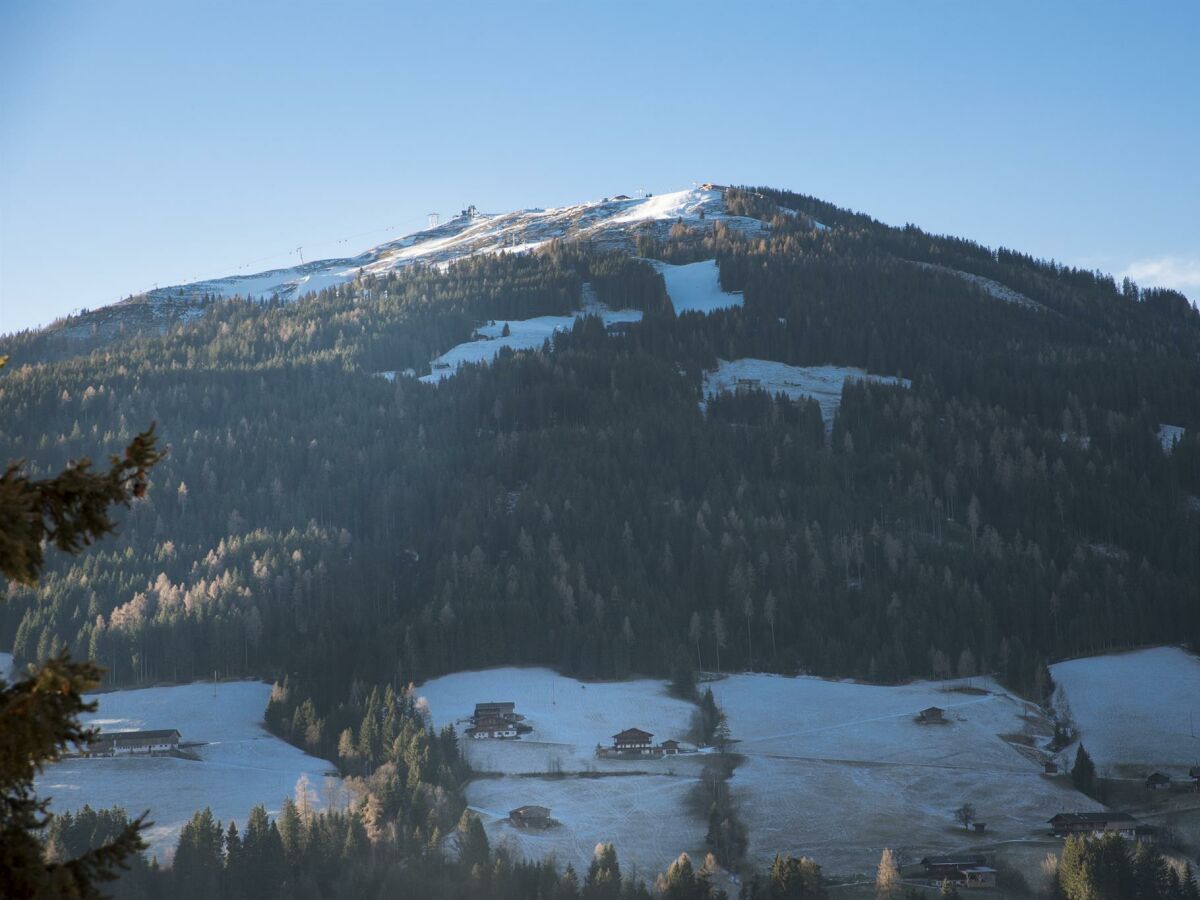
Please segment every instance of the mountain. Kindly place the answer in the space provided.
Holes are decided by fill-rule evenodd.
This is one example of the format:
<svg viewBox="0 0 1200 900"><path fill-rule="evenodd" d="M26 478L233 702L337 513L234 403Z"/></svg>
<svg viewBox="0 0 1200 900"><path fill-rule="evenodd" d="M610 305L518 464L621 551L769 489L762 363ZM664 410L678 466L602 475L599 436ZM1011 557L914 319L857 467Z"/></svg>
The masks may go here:
<svg viewBox="0 0 1200 900"><path fill-rule="evenodd" d="M211 302L237 297L252 301L289 300L350 283L358 278L380 276L414 265L441 266L466 257L489 254L530 252L553 240L586 241L599 248L632 251L640 234L665 239L674 223L718 222L747 235L761 234L769 227L759 219L728 213L721 187L704 187L636 199L621 196L559 208L545 209L534 208L501 214L480 213L472 206L446 222L375 247L353 257L313 261L298 266L158 288L114 304L56 321L42 333L46 339L57 343L59 353L93 349L126 335L161 333L174 323L184 323L199 315Z"/></svg>
<svg viewBox="0 0 1200 900"><path fill-rule="evenodd" d="M64 646L104 662L114 685L224 673L290 678L319 711L336 707L354 684L398 684L483 665L541 663L580 677L682 674L704 660L731 667L900 681L917 676L989 672L1030 697L1045 695L1050 661L1103 648L1200 641L1200 315L1179 295L909 226L895 228L815 198L770 188L706 188L636 200L616 198L562 209L465 216L350 259L171 288L45 330L0 339L11 361L0 382L0 452L46 467L112 450L151 420L171 447L148 496L128 510L119 538L81 559L59 559L36 589L15 588L0 612L0 642L23 664ZM336 754L336 737L313 729L304 746L320 755Z"/></svg>

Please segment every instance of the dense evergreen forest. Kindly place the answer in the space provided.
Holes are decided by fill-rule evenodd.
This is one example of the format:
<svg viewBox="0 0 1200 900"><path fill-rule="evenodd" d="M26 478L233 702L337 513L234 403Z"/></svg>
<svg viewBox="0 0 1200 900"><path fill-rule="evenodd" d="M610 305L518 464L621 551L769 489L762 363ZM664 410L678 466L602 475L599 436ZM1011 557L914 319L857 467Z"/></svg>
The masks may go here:
<svg viewBox="0 0 1200 900"><path fill-rule="evenodd" d="M883 224L800 195L758 188L728 191L729 211L769 221L767 237L749 238L720 223L635 234L633 252L675 262L715 257L725 289L744 291L744 308L675 317L658 274L637 257L561 241L532 254L476 257L439 270L416 267L283 304L212 300L198 319L72 356L57 337L25 333L0 340L12 362L0 382L0 452L50 470L74 457L115 449L152 420L170 449L147 496L125 516L119 537L79 559L58 560L35 589L14 588L0 612L0 638L25 663L65 647L107 665L113 685L248 674L284 681L314 704L311 747L336 747L353 685L403 686L450 670L506 663L547 663L579 677L665 676L681 663L707 669L807 672L887 681L989 671L1030 696L1045 691L1047 660L1149 642L1200 642L1200 317L1184 298L1005 251ZM644 309L644 322L615 335L588 317L539 353L503 353L492 367L470 367L437 387L374 373L429 369L430 358L469 338L476 324L576 310L584 282L609 306ZM829 434L816 407L750 391L699 406L703 370L736 357L851 365L912 380L912 388L850 384ZM956 272L993 279L1029 301L1002 302ZM1156 436L1161 422L1189 429L1171 451Z"/></svg>

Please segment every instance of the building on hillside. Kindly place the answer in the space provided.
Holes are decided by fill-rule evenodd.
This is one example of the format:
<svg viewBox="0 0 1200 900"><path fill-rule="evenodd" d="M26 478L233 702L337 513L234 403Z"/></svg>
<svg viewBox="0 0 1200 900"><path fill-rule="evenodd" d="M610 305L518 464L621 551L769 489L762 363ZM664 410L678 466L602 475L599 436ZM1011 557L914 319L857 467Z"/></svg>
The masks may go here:
<svg viewBox="0 0 1200 900"><path fill-rule="evenodd" d="M640 753L649 753L654 751L651 742L653 735L638 728L629 728L613 736L613 750L617 752Z"/></svg>
<svg viewBox="0 0 1200 900"><path fill-rule="evenodd" d="M1194 766L1189 769L1189 776L1195 783L1197 790L1200 790L1200 766Z"/></svg>
<svg viewBox="0 0 1200 900"><path fill-rule="evenodd" d="M1146 778L1146 787L1156 790L1169 788L1171 783L1170 776L1161 772L1154 772Z"/></svg>
<svg viewBox="0 0 1200 900"><path fill-rule="evenodd" d="M664 740L660 745L661 751L666 755L672 755L680 753L680 743L673 739Z"/></svg>
<svg viewBox="0 0 1200 900"><path fill-rule="evenodd" d="M957 854L952 855L924 857L920 862L925 871L923 877L931 883L940 883L947 880L953 885L971 888L996 886L996 870L988 866L986 857L980 854Z"/></svg>
<svg viewBox="0 0 1200 900"><path fill-rule="evenodd" d="M524 718L515 712L515 703L510 701L476 703L471 720L471 725L465 732L474 739L513 738L519 735L518 723Z"/></svg>
<svg viewBox="0 0 1200 900"><path fill-rule="evenodd" d="M1057 763L1053 761L1047 761L1044 765L1044 771L1046 775L1057 775L1059 771L1059 768Z"/></svg>
<svg viewBox="0 0 1200 900"><path fill-rule="evenodd" d="M507 700L502 702L490 702L476 703L473 718L497 718L503 720L515 721L520 718L515 711L515 703Z"/></svg>
<svg viewBox="0 0 1200 900"><path fill-rule="evenodd" d="M146 755L178 751L181 736L178 730L172 729L157 730L129 731L101 733L88 743L83 755L91 757L99 756Z"/></svg>
<svg viewBox="0 0 1200 900"><path fill-rule="evenodd" d="M945 710L939 707L932 706L921 711L918 715L919 722L923 724L942 724L946 721L944 716Z"/></svg>
<svg viewBox="0 0 1200 900"><path fill-rule="evenodd" d="M610 199L616 201L620 201L631 200L630 196L623 194L619 194Z"/></svg>
<svg viewBox="0 0 1200 900"><path fill-rule="evenodd" d="M472 725L465 731L472 739L488 739L511 738L517 737L518 733L516 724L496 717L487 717L473 720Z"/></svg>
<svg viewBox="0 0 1200 900"><path fill-rule="evenodd" d="M1060 813L1048 821L1053 835L1061 837L1077 834L1100 836L1105 834L1116 833L1129 840L1137 840L1138 825L1134 817L1125 812L1106 812Z"/></svg>
<svg viewBox="0 0 1200 900"><path fill-rule="evenodd" d="M554 822L550 817L550 810L544 806L532 805L525 805L509 811L509 820L515 826L525 828L547 828Z"/></svg>

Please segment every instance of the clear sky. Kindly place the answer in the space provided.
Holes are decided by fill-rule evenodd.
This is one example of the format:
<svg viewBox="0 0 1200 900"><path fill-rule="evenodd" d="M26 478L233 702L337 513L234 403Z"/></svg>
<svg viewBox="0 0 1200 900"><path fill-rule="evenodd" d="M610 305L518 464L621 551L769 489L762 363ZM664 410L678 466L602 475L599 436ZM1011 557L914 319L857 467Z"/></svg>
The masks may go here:
<svg viewBox="0 0 1200 900"><path fill-rule="evenodd" d="M697 181L767 184L811 194L897 224L907 223L1175 287L1200 301L1200 2L750 2L366 3L0 0L0 332L41 324L78 307L96 307L149 287L289 265L302 244L307 259L348 254L424 226L426 212L451 213L472 202L486 211L566 204L619 192L679 190Z"/></svg>

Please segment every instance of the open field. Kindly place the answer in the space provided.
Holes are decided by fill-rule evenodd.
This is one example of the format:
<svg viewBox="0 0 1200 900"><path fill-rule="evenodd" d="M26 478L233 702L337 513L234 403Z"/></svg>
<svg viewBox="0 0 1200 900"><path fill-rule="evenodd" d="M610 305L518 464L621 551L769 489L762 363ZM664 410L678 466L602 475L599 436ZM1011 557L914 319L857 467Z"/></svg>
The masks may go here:
<svg viewBox="0 0 1200 900"><path fill-rule="evenodd" d="M178 728L184 742L206 742L192 750L201 760L140 756L121 758L70 759L48 767L35 784L40 796L51 796L53 811L75 810L86 803L97 809L120 805L133 817L148 809L154 825L146 833L150 853L164 859L172 853L180 830L193 813L209 805L216 817L226 822L232 817L243 827L251 807L261 802L272 815L277 814L285 797L291 795L301 774L309 777L317 807L327 803L329 789L340 782L325 783L332 764L310 756L266 732L261 724L271 687L265 683L250 682L202 683L95 694L99 709L84 720L106 731Z"/></svg>
<svg viewBox="0 0 1200 900"><path fill-rule="evenodd" d="M963 682L879 686L818 679L739 674L713 683L713 691L729 718L737 752L745 758L731 783L751 832L750 858L757 867L767 866L777 851L812 856L831 874L872 873L884 846L903 849L912 857L1041 836L1047 819L1060 810L1097 809L1098 805L1055 780L1044 778L1038 765L1000 737L1044 727L1044 723L1025 720L1026 705L988 679L972 679L967 694ZM984 835L965 832L954 820L953 810L969 800L988 827ZM947 725L919 725L913 720L918 710L935 705L946 709Z"/></svg>
<svg viewBox="0 0 1200 900"><path fill-rule="evenodd" d="M1175 647L1161 647L1138 651L1066 661L1050 667L1059 691L1067 698L1083 742L1101 774L1119 777L1141 777L1156 769L1175 777L1186 776L1189 767L1200 765L1200 659Z"/></svg>

